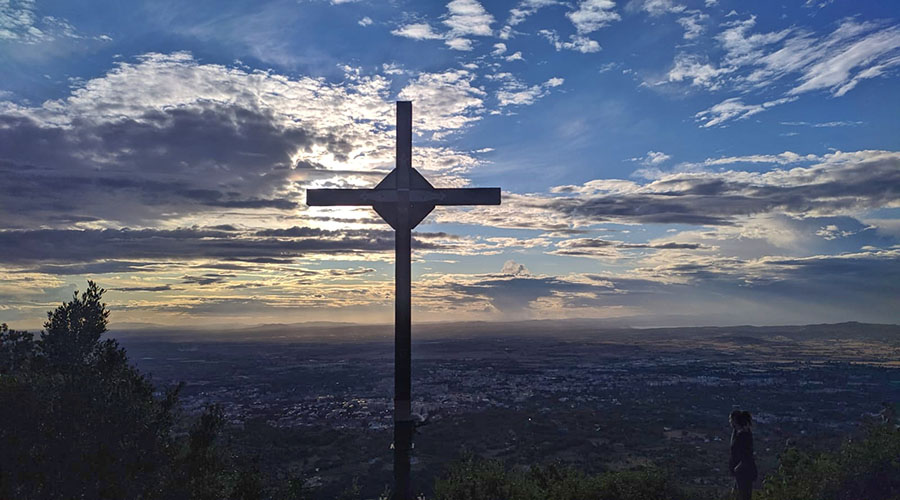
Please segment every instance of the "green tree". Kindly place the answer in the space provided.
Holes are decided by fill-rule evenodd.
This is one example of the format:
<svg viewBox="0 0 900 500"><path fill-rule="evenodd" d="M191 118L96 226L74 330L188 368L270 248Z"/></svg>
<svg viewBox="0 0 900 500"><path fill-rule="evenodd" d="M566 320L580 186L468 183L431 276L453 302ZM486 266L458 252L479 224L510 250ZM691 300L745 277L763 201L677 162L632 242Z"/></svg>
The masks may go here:
<svg viewBox="0 0 900 500"><path fill-rule="evenodd" d="M891 405L884 413L886 419L866 423L863 438L848 440L839 450L832 452L816 452L790 448L784 451L780 457L778 468L765 478L760 497L764 500L900 500L900 430L893 419L894 411Z"/></svg>
<svg viewBox="0 0 900 500"><path fill-rule="evenodd" d="M0 326L0 427L0 498L33 499L94 498L98 499L213 498L252 498L252 476L230 467L214 444L224 421L219 409L209 409L186 437L176 438L178 386L157 397L150 381L129 363L126 353L114 339L100 339L107 330L109 311L101 299L105 291L90 280L87 289L49 313L38 341L30 334Z"/></svg>

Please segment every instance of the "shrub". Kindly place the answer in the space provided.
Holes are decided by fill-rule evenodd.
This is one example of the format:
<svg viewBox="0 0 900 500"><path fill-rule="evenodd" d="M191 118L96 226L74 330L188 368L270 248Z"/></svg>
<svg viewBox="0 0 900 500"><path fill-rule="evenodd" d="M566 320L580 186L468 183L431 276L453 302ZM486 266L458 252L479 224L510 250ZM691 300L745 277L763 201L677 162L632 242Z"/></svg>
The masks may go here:
<svg viewBox="0 0 900 500"><path fill-rule="evenodd" d="M176 437L177 386L158 398L150 381L130 364L124 350L113 339L100 340L107 327L109 312L102 300L104 290L91 281L86 291L49 313L39 338L0 325L0 452L0 498L33 499L61 499L82 498L103 499L258 498L258 482L253 474L232 467L215 443L224 421L220 411L210 407L184 437Z"/></svg>
<svg viewBox="0 0 900 500"><path fill-rule="evenodd" d="M760 497L764 500L900 500L900 431L891 418L882 422L868 423L862 439L848 441L837 452L813 452L790 448L781 455L778 468L765 479Z"/></svg>
<svg viewBox="0 0 900 500"><path fill-rule="evenodd" d="M650 468L632 471L608 472L597 475L588 475L569 467L554 465L517 469L508 469L499 461L467 457L451 466L445 474L435 482L434 497L439 500L680 500L690 498L687 493L675 485L665 473L657 469Z"/></svg>

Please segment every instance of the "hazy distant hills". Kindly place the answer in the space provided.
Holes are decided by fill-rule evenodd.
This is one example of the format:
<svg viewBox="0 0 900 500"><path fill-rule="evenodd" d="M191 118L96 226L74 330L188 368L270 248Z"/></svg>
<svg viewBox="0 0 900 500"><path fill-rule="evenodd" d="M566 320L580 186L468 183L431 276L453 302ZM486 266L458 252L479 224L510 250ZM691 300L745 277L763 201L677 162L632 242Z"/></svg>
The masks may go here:
<svg viewBox="0 0 900 500"><path fill-rule="evenodd" d="M677 327L641 328L622 324L623 320L604 320L574 319L570 320L539 320L508 322L470 322L413 324L413 341L460 338L464 339L498 337L547 337L563 340L626 342L630 341L703 339L744 344L764 344L771 341L807 341L814 340L871 341L900 344L900 325L856 323L775 326ZM387 341L392 338L393 326L389 324L370 325L336 322L316 322L293 324L268 324L251 327L222 327L177 329L151 325L112 327L112 336L125 339L167 340L176 342L217 341L232 342L300 342L305 341L328 342Z"/></svg>

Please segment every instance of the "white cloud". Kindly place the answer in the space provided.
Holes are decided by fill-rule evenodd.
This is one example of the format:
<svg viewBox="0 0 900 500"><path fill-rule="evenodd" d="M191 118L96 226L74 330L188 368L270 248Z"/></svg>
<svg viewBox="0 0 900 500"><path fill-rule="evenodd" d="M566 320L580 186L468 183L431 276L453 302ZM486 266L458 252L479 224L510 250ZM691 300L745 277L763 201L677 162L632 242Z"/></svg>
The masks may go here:
<svg viewBox="0 0 900 500"><path fill-rule="evenodd" d="M571 50L583 53L595 53L601 50L599 43L584 36L574 35L570 35L570 41L565 42L561 41L559 35L553 30L542 29L538 31L538 35L546 38L557 51L564 49Z"/></svg>
<svg viewBox="0 0 900 500"><path fill-rule="evenodd" d="M546 29L542 29L537 32L538 35L543 37L549 41L551 45L555 47L557 51L561 50L560 38L558 34L555 30Z"/></svg>
<svg viewBox="0 0 900 500"><path fill-rule="evenodd" d="M738 120L747 118L775 106L793 101L797 99L796 97L787 97L769 101L759 104L744 104L740 98L729 98L703 111L696 113L695 118L699 121L706 122L701 125L705 128L716 126L731 120Z"/></svg>
<svg viewBox="0 0 900 500"><path fill-rule="evenodd" d="M698 11L689 11L687 16L679 18L677 21L684 28L685 32L683 36L684 39L689 40L696 39L705 31L705 27L702 23L709 18L709 16Z"/></svg>
<svg viewBox="0 0 900 500"><path fill-rule="evenodd" d="M697 115L714 115L707 123L719 124L732 118L744 118L803 94L815 91L827 90L835 97L843 96L865 80L882 76L900 65L900 26L889 26L876 22L861 22L854 19L845 19L830 34L818 36L809 31L794 27L772 32L753 33L757 18L751 16L747 19L728 22L715 39L724 51L720 61L710 61L709 57L697 54L678 53L666 78L666 82L688 82L693 86L710 90L726 89L743 93L775 87L785 80L792 86L780 99L771 99L759 105L744 105L743 98L733 97ZM694 21L681 18L686 29L685 38L693 36Z"/></svg>
<svg viewBox="0 0 900 500"><path fill-rule="evenodd" d="M841 230L837 225L833 224L828 224L830 225L822 226L818 231L817 229L816 235L820 236L824 239L828 240L832 240L840 238L845 238L853 235L857 233L856 231L849 231Z"/></svg>
<svg viewBox="0 0 900 500"><path fill-rule="evenodd" d="M900 65L900 58L896 55L900 46L900 27L890 27L859 38L846 37L850 40L839 40L813 64L806 67L800 79L802 83L788 93L794 95L818 89L830 89L835 96L841 96L853 88L862 80L882 75L886 69ZM844 29L863 28L859 25L850 26L846 23L839 30ZM894 57L885 57L894 53Z"/></svg>
<svg viewBox="0 0 900 500"><path fill-rule="evenodd" d="M507 260L504 264L500 272L500 273L505 275L526 276L531 274L527 268L522 264L516 262L512 260Z"/></svg>
<svg viewBox="0 0 900 500"><path fill-rule="evenodd" d="M382 63L382 72L387 75L398 75L406 73L402 66L395 62L391 63Z"/></svg>
<svg viewBox="0 0 900 500"><path fill-rule="evenodd" d="M419 40L430 39L443 39L446 46L454 50L463 51L472 51L475 43L468 36L489 36L493 34L490 25L495 20L477 0L453 0L447 4L447 13L444 17L443 24L450 28L444 33L438 33L429 23L414 23L405 25L391 32L395 35Z"/></svg>
<svg viewBox="0 0 900 500"><path fill-rule="evenodd" d="M812 154L803 155L789 151L776 154L761 154L708 158L700 162L684 162L677 165L669 172L656 168L641 169L635 172L633 176L652 180L656 180L668 177L676 173L709 173L708 167L720 167L724 165L729 165L745 163L781 165L780 166L815 162L822 161L823 157ZM632 158L631 161L639 161L648 166L655 166L651 156L654 152L650 152L646 158Z"/></svg>
<svg viewBox="0 0 900 500"><path fill-rule="evenodd" d="M370 17L366 16L357 21L360 26L369 26L373 24L373 20Z"/></svg>
<svg viewBox="0 0 900 500"><path fill-rule="evenodd" d="M559 2L555 0L521 0L515 7L510 10L510 15L506 25L515 26L524 22L526 18L536 13L540 9L549 6L559 4Z"/></svg>
<svg viewBox="0 0 900 500"><path fill-rule="evenodd" d="M505 43L497 43L493 45L494 50L490 53L495 56L499 56L506 52L507 51L507 47Z"/></svg>
<svg viewBox="0 0 900 500"><path fill-rule="evenodd" d="M564 78L555 77L551 78L544 83L545 86L550 87L556 87L561 86L564 82Z"/></svg>
<svg viewBox="0 0 900 500"><path fill-rule="evenodd" d="M399 92L400 99L415 100L417 109L414 116L416 130L433 132L435 139L480 119L480 115L483 111L483 101L484 91L471 85L475 75L469 71L460 69L436 73L422 73Z"/></svg>
<svg viewBox="0 0 900 500"><path fill-rule="evenodd" d="M463 51L469 51L473 50L473 42L471 39L456 37L454 38L450 38L445 41L445 44L449 47L454 50Z"/></svg>
<svg viewBox="0 0 900 500"><path fill-rule="evenodd" d="M640 9L652 16L660 16L669 13L678 13L682 12L687 8L683 5L674 3L672 0L633 0L629 5L629 9Z"/></svg>
<svg viewBox="0 0 900 500"><path fill-rule="evenodd" d="M35 10L35 4L33 0L15 1L6 0L4 4L0 4L0 39L34 43L43 39L47 36L36 26L38 19Z"/></svg>
<svg viewBox="0 0 900 500"><path fill-rule="evenodd" d="M103 76L88 81L65 99L48 101L36 108L14 108L44 123L68 127L75 119L102 122L125 118L138 119L149 111L185 107L202 101L272 109L278 119L290 123L297 120L308 121L324 130L331 126L346 126L344 119L338 119L338 115L374 120L380 120L375 103L387 101L388 81L378 76L360 76L355 68L345 67L348 82L343 86L333 86L312 78L290 80L260 72L250 72L222 65L198 63L189 52L177 52L169 54L150 53L139 56L135 63L120 63ZM323 118L313 120L320 114Z"/></svg>
<svg viewBox="0 0 900 500"><path fill-rule="evenodd" d="M599 52L601 48L598 42L583 36L571 36L569 42L564 42L561 44L562 48L583 53L592 53Z"/></svg>
<svg viewBox="0 0 900 500"><path fill-rule="evenodd" d="M751 155L713 158L708 158L701 164L707 166L722 165L738 163L769 163L783 165L805 162L810 162L819 161L823 158L812 154L801 155L790 151L786 151L775 155Z"/></svg>
<svg viewBox="0 0 900 500"><path fill-rule="evenodd" d="M823 8L833 3L835 0L806 0L803 7L810 8Z"/></svg>
<svg viewBox="0 0 900 500"><path fill-rule="evenodd" d="M302 189L309 186L372 186L393 161L393 106L389 80L380 75L362 75L357 68L348 68L341 84L308 77L293 78L272 72L253 72L237 67L198 63L188 52L169 54L145 54L135 62L121 63L106 74L88 81L65 98L30 107L0 101L2 119L20 123L34 140L17 139L17 150L4 153L4 184L24 193L38 182L47 196L58 196L59 200L77 199L69 191L76 190L85 198L75 209L61 202L56 205L99 227L141 224L158 219L204 221L228 209L237 223L254 211L252 226L262 224L302 202ZM465 71L421 75L401 92L401 98L414 98L417 131L447 134L479 118L484 92L470 85L473 75ZM430 150L417 146L417 165L434 173L431 181L453 185L465 185L465 171L475 165L472 155L445 148ZM68 223L34 196L35 209L20 201L16 213L0 213L4 226L47 226ZM17 167L20 163L35 166L27 172ZM40 179L66 179L65 183L49 183Z"/></svg>
<svg viewBox="0 0 900 500"><path fill-rule="evenodd" d="M662 152L648 151L646 156L641 158L632 158L632 161L638 161L644 165L651 166L657 166L665 162L672 157Z"/></svg>
<svg viewBox="0 0 900 500"><path fill-rule="evenodd" d="M625 194L638 192L641 188L640 184L630 180L616 179L596 179L587 182L581 185L567 185L552 187L550 193L563 194L592 195L603 194Z"/></svg>
<svg viewBox="0 0 900 500"><path fill-rule="evenodd" d="M504 58L508 62L516 61L520 61L524 60L523 56L521 51L518 51Z"/></svg>
<svg viewBox="0 0 900 500"><path fill-rule="evenodd" d="M428 23L415 23L402 26L390 32L394 35L418 40L437 39L444 39L443 35L436 33Z"/></svg>
<svg viewBox="0 0 900 500"><path fill-rule="evenodd" d="M521 0L517 5L510 10L510 14L506 24L500 31L499 36L502 39L507 39L511 37L514 31L514 27L524 22L526 18L534 14L540 9L548 6L560 4L558 0Z"/></svg>
<svg viewBox="0 0 900 500"><path fill-rule="evenodd" d="M499 106L503 107L511 105L527 105L532 104L541 97L546 94L545 89L539 85L534 86L521 89L511 89L498 91L497 96Z"/></svg>
<svg viewBox="0 0 900 500"><path fill-rule="evenodd" d="M35 0L1 0L0 5L0 41L7 41L28 44L44 43L62 39L81 39L90 38L80 34L76 28L63 18L39 14ZM101 35L93 38L94 40L107 41L112 39L106 35Z"/></svg>
<svg viewBox="0 0 900 500"><path fill-rule="evenodd" d="M551 195L508 195L501 206L489 210L477 208L442 220L489 222L493 225L557 231L584 228L606 223L626 223L688 224L740 228L744 218L764 214L787 214L802 218L860 214L877 208L900 207L900 197L896 189L900 182L900 152L884 151L831 152L813 160L814 156L791 153L749 155L742 157L709 159L710 164L725 165L746 162L772 163L777 166L799 165L789 169L777 168L766 171L732 169L711 171L705 170L663 172L644 183L615 179L598 179L579 186L560 186L551 190Z"/></svg>
<svg viewBox="0 0 900 500"><path fill-rule="evenodd" d="M494 21L493 16L487 12L477 0L453 0L446 5L448 10L443 23L451 29L445 36L445 44L453 50L466 51L473 50L473 41L466 36L489 36L493 34L490 26Z"/></svg>
<svg viewBox="0 0 900 500"><path fill-rule="evenodd" d="M718 4L718 0L705 0L705 6L708 7L712 7Z"/></svg>
<svg viewBox="0 0 900 500"><path fill-rule="evenodd" d="M564 78L554 77L539 85L527 86L513 78L506 79L502 89L497 92L498 103L500 107L504 107L512 105L528 105L532 104L549 93L549 89L561 86L564 82Z"/></svg>
<svg viewBox="0 0 900 500"><path fill-rule="evenodd" d="M515 77L512 73L508 72L499 72L495 73L487 74L483 78L494 81L516 81Z"/></svg>
<svg viewBox="0 0 900 500"><path fill-rule="evenodd" d="M451 35L456 36L472 35L475 36L489 36L493 33L490 26L494 21L493 16L487 12L479 2L475 0L453 0L447 4L448 14L444 22L451 30Z"/></svg>
<svg viewBox="0 0 900 500"><path fill-rule="evenodd" d="M728 68L716 68L699 56L686 54L677 54L674 65L667 75L667 80L670 82L690 81L693 86L704 87L713 90L718 89L723 83L717 78L723 74L729 73L732 70Z"/></svg>
<svg viewBox="0 0 900 500"><path fill-rule="evenodd" d="M615 7L615 2L611 0L580 0L577 10L569 12L566 14L575 27L579 35L583 35L591 33L612 23L621 19L620 15L613 10Z"/></svg>
<svg viewBox="0 0 900 500"><path fill-rule="evenodd" d="M716 35L716 39L726 51L725 64L732 66L741 66L753 62L765 53L761 50L765 47L783 40L790 34L791 30L787 29L776 32L750 34L750 30L756 25L756 17L752 16L744 21L736 21L726 24L727 28Z"/></svg>
<svg viewBox="0 0 900 500"><path fill-rule="evenodd" d="M761 34L748 34L756 22L754 16L746 20L726 23L726 29L714 37L726 52L721 62L717 64L710 61L708 56L696 54L680 53L676 54L673 65L667 76L667 81L672 82L690 81L691 85L712 90L718 90L729 84L755 79L761 79L757 76L747 76L735 75L742 67L760 60L764 55L764 47L782 40L789 35L790 30ZM685 38L689 39L699 35L703 27L700 23L705 17L694 18L691 16L678 19L685 29ZM727 79L722 77L728 75Z"/></svg>
<svg viewBox="0 0 900 500"><path fill-rule="evenodd" d="M864 124L866 122L858 121L836 121L813 123L802 121L797 121L793 122L781 122L781 125L794 126L807 126L817 128L849 127L856 127Z"/></svg>

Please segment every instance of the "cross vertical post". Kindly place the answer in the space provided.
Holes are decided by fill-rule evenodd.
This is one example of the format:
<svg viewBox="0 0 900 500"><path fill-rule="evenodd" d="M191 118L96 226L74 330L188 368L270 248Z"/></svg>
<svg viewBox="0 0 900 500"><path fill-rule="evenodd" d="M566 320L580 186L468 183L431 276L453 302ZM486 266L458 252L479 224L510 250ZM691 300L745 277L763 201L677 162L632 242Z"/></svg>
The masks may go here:
<svg viewBox="0 0 900 500"><path fill-rule="evenodd" d="M394 402L394 479L396 489L395 496L398 500L412 499L410 471L410 453L412 445L413 423L411 413L411 228L409 222L409 194L411 165L412 113L411 101L397 102L396 129L396 154L397 224L395 228L395 379Z"/></svg>
<svg viewBox="0 0 900 500"><path fill-rule="evenodd" d="M395 326L394 443L394 500L412 500L410 457L414 427L411 410L411 231L438 205L500 205L500 188L434 188L412 165L412 102L398 100L396 123L396 166L374 189L307 189L307 205L312 206L371 206L395 231Z"/></svg>

